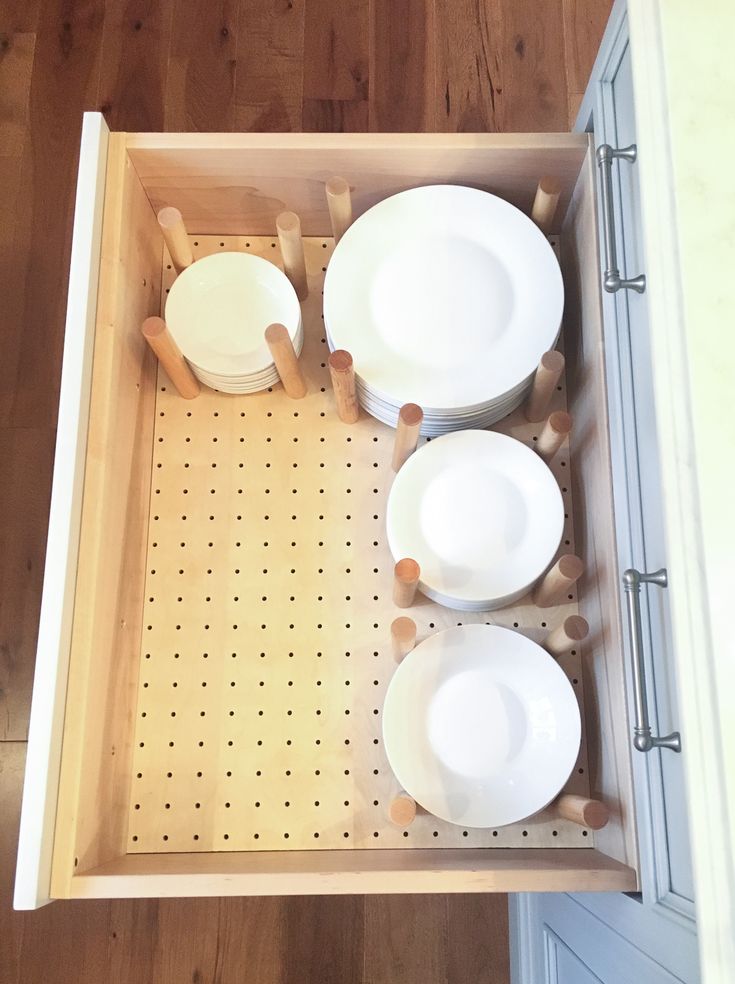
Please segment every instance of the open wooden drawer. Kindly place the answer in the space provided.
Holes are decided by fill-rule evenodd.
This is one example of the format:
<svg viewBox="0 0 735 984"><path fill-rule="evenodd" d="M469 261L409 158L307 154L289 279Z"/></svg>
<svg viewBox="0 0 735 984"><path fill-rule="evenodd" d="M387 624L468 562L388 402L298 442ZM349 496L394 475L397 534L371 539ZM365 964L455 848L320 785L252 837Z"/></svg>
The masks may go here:
<svg viewBox="0 0 735 984"><path fill-rule="evenodd" d="M613 516L600 304L593 160L588 138L580 135L393 135L109 134L99 114L88 114L83 134L53 497L16 886L16 907L31 908L51 898L407 892L635 890L637 863ZM248 623L237 654L216 630L233 614L226 603L213 608L211 653L201 653L208 671L238 655L242 676L223 668L206 678L184 660L158 677L152 667L165 663L156 643L157 584L173 607L182 599L172 542L163 579L152 562L162 521L186 501L189 526L216 555L213 499L220 487L203 479L208 467L229 475L240 466L236 444L270 432L268 396L224 398L209 391L189 406L173 397L139 333L143 318L158 312L172 274L155 216L164 203L181 209L199 255L217 248L272 249L276 215L286 207L300 213L312 286L304 320L314 328L306 412L328 427L330 395L320 361L319 287L332 245L323 184L335 173L349 179L356 215L389 193L426 183L465 183L490 190L529 212L540 176L556 176L563 188L556 222L567 300L562 337L567 360L566 398L575 421L565 489L571 507L567 535L587 566L573 602L592 627L582 653L573 653L584 705L586 740L572 789L602 798L613 813L609 825L597 832L564 828L545 817L484 835L424 823L412 839L376 828L380 802L351 775L350 788L361 808L331 813L318 829L297 814L291 836L270 821L256 833L246 813L226 815L238 796L259 809L256 789L275 788L241 748L259 746L257 717L226 731L244 708L255 712L258 678L285 671L260 662L260 625ZM377 686L375 666L384 667L377 623L372 653L343 653L345 639L330 636L324 644L353 659L354 688ZM496 619L542 639L547 626L532 605L522 603ZM166 474L192 464L189 500L167 497ZM295 804L315 801L309 783L286 770ZM366 420L354 433L377 446L386 428ZM263 407L262 417L238 438L238 419L249 417L251 406ZM322 774L313 751L301 753L302 775ZM301 668L295 659L281 683L298 690ZM373 477L370 490L380 502L388 479ZM340 757L322 754L343 777L351 774ZM224 535L237 535L239 516L230 510ZM192 725L215 708L224 721ZM192 673L210 703L192 696ZM517 436L530 441L534 427L518 425ZM246 761L249 768L236 776L228 763ZM286 609L273 606L274 619L287 623ZM553 608L544 616L551 627L561 614ZM183 707L175 735L166 729ZM215 457L203 446L223 440ZM222 687L244 684L236 698ZM159 751L146 767L151 740ZM325 679L337 664L323 661ZM357 713L354 728L369 727ZM289 485L281 472L273 485ZM179 659L169 646L164 659Z"/></svg>

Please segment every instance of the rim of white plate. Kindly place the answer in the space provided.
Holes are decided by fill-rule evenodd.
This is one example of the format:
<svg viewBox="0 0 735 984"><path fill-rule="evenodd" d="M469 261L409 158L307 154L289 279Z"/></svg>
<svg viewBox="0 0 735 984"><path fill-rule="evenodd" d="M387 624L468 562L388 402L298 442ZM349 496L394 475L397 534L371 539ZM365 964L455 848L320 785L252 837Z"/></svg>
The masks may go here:
<svg viewBox="0 0 735 984"><path fill-rule="evenodd" d="M395 405L413 401L426 408L468 407L494 401L532 374L544 352L554 346L560 327L564 294L560 269L551 246L536 225L521 210L488 192L457 185L429 185L400 192L376 204L349 226L330 259L324 284L324 315L333 347L350 350L357 375L377 397Z"/></svg>

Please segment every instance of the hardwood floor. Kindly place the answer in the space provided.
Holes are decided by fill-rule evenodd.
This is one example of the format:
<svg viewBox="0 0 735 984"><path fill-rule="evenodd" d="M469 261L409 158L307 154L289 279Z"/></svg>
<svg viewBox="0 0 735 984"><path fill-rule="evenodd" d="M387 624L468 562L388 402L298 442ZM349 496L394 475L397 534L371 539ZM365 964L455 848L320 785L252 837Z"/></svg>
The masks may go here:
<svg viewBox="0 0 735 984"><path fill-rule="evenodd" d="M183 900L54 904L35 914L11 912L13 870L38 618L59 386L74 191L82 111L101 108L112 128L135 130L352 130L390 131L565 130L576 112L612 0L240 0L4 0L0 10L0 452L4 464L0 502L0 976L4 984L75 982L280 982L500 984L508 979L506 899L502 896Z"/></svg>

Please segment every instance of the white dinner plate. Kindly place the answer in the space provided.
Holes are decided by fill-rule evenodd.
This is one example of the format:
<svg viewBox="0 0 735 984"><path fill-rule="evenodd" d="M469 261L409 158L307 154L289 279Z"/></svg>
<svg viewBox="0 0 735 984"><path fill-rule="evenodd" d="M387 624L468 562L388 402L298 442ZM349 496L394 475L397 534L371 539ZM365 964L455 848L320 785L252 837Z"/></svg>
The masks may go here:
<svg viewBox="0 0 735 984"><path fill-rule="evenodd" d="M575 765L581 738L580 710L572 687L559 665L538 645L517 632L496 626L466 625L441 631L419 644L397 667L384 700L383 735L387 758L399 784L428 812L443 820L466 827L493 828L523 820L547 806L562 789Z"/></svg>
<svg viewBox="0 0 735 984"><path fill-rule="evenodd" d="M429 597L440 596L492 609L523 595L551 563L562 536L564 520L563 496L551 471L535 452L511 437L491 431L466 430L436 438L411 455L396 476L389 494L386 516L387 539L394 559L413 558L421 567L420 589Z"/></svg>
<svg viewBox="0 0 735 984"><path fill-rule="evenodd" d="M559 330L563 304L563 287L558 262L545 236L527 216L500 198L474 188L446 185L414 188L383 200L358 218L343 236L330 259L324 284L324 314L332 346L350 351L357 375L376 397L398 406L408 402L439 410L476 406L501 397L534 371L543 353L553 347Z"/></svg>
<svg viewBox="0 0 735 984"><path fill-rule="evenodd" d="M185 357L205 372L227 375L240 375L260 372L272 364L272 357L264 338L265 329L273 322L284 323L293 341L301 323L300 305L295 291L285 274L273 264L258 256L237 252L222 252L199 259L179 275L167 295L165 319L170 331Z"/></svg>

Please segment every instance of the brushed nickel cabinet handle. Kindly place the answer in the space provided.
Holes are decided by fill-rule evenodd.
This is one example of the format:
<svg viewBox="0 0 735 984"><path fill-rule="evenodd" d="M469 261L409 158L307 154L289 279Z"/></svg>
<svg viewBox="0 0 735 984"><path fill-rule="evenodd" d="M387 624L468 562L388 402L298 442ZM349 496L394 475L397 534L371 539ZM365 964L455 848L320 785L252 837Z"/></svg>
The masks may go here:
<svg viewBox="0 0 735 984"><path fill-rule="evenodd" d="M603 144L598 147L596 156L600 174L600 181L604 243L605 247L605 269L603 277L603 285L606 292L614 293L621 289L631 289L641 294L645 291L646 279L643 274L631 279L622 279L618 268L614 218L612 182L612 165L615 158L634 163L637 157L637 146L633 144L625 148L616 149L607 144Z"/></svg>
<svg viewBox="0 0 735 984"><path fill-rule="evenodd" d="M633 740L634 747L641 752L647 752L656 747L666 748L676 752L681 752L681 739L679 731L665 736L652 736L648 714L646 685L643 658L643 648L640 603L640 587L642 583L652 584L661 588L668 587L667 570L663 568L651 573L646 573L633 569L626 570L623 576L623 581L627 604L632 661L635 713Z"/></svg>

